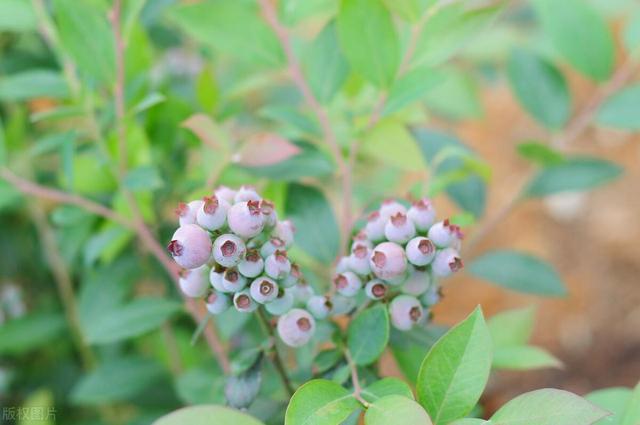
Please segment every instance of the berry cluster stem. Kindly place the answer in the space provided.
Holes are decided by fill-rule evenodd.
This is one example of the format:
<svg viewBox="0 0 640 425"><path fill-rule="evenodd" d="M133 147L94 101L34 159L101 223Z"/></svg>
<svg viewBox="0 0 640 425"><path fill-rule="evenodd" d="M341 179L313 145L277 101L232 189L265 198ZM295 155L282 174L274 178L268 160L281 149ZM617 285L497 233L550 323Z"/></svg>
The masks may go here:
<svg viewBox="0 0 640 425"><path fill-rule="evenodd" d="M357 366L353 360L351 354L347 348L345 348L344 353L350 369L351 373L351 378L354 389L353 395L355 399L362 404L365 408L369 408L369 403L361 396L362 390L359 380L359 374L358 376Z"/></svg>
<svg viewBox="0 0 640 425"><path fill-rule="evenodd" d="M271 343L271 347L270 350L271 354L270 358L281 380L286 391L288 392L289 396L293 396L295 391L287 374L281 357L277 348L275 336L273 330L266 317L262 308L262 307L257 310L257 317L263 329L269 338Z"/></svg>

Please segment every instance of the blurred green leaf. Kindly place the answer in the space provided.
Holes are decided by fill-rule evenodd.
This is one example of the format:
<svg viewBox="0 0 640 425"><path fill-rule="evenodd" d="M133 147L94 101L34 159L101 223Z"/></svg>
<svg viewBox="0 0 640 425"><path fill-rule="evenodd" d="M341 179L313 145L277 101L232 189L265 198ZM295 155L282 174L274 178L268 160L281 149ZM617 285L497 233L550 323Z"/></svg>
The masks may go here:
<svg viewBox="0 0 640 425"><path fill-rule="evenodd" d="M202 43L211 47L218 53L230 56L249 64L265 67L275 67L283 64L284 56L279 43L275 35L262 19L255 2L235 1L230 2L224 1L207 0L195 3L185 3L174 6L168 10L168 17L190 36Z"/></svg>
<svg viewBox="0 0 640 425"><path fill-rule="evenodd" d="M74 131L67 131L69 132L57 133L51 133L47 134L42 138L37 140L29 150L29 154L32 156L37 156L46 154L57 151L64 145L77 139L77 133Z"/></svg>
<svg viewBox="0 0 640 425"><path fill-rule="evenodd" d="M411 399L398 395L389 395L375 401L368 407L365 416L365 425L387 425L393 423L401 422L414 425L433 425L426 411L417 403Z"/></svg>
<svg viewBox="0 0 640 425"><path fill-rule="evenodd" d="M79 2L75 0L54 0L53 3L57 25L57 30L62 44L80 70L87 75L101 83L108 83L114 81L115 71L115 56L114 41L110 25L107 21L106 10L102 9L94 2Z"/></svg>
<svg viewBox="0 0 640 425"><path fill-rule="evenodd" d="M83 253L84 257L84 263L89 266L99 259L108 264L125 248L127 244L134 236L133 232L129 229L125 228L118 224L114 223L106 223L99 231L95 231L87 242Z"/></svg>
<svg viewBox="0 0 640 425"><path fill-rule="evenodd" d="M285 419L285 425L294 425L306 423L325 424L339 424L349 416L359 405L355 398L345 389L338 384L327 380L314 379L299 387L291 399L287 408Z"/></svg>
<svg viewBox="0 0 640 425"><path fill-rule="evenodd" d="M420 150L416 145L410 133L406 127L400 120L390 117L380 121L364 135L361 145L360 150L362 154L367 155L376 159L386 166L395 166L402 170L413 171L423 171L425 168L425 162L420 154Z"/></svg>
<svg viewBox="0 0 640 425"><path fill-rule="evenodd" d="M511 52L508 61L507 71L512 89L520 103L533 117L545 126L552 129L558 129L565 125L569 117L570 111L570 94L565 79L559 70L552 64L530 51L519 49Z"/></svg>
<svg viewBox="0 0 640 425"><path fill-rule="evenodd" d="M338 253L340 236L336 218L330 205L322 192L316 188L299 184L290 184L287 192L286 213L296 227L296 243L310 255L319 261L328 264L335 260Z"/></svg>
<svg viewBox="0 0 640 425"><path fill-rule="evenodd" d="M339 6L339 0L283 0L278 2L280 16L285 23L292 26L298 23L305 18L313 19L319 16L332 16L336 14Z"/></svg>
<svg viewBox="0 0 640 425"><path fill-rule="evenodd" d="M84 324L84 332L87 342L93 344L104 344L131 338L148 332L158 327L166 320L182 308L180 303L159 298L141 298L107 312L100 319Z"/></svg>
<svg viewBox="0 0 640 425"><path fill-rule="evenodd" d="M435 425L446 424L467 415L478 401L484 389L488 379L491 365L492 353L492 344L490 335L479 307L463 321L447 332L430 350L423 362L419 372L416 387L418 401L428 412Z"/></svg>
<svg viewBox="0 0 640 425"><path fill-rule="evenodd" d="M536 142L525 142L517 145L517 152L524 158L545 167L562 163L565 159L561 153L542 143Z"/></svg>
<svg viewBox="0 0 640 425"><path fill-rule="evenodd" d="M116 188L116 181L107 164L100 159L98 159L98 155L90 152L84 152L73 156L73 169L72 173L74 177L73 184L73 191L83 194L109 193ZM68 186L70 182L66 181L67 176L62 172L59 177L61 186Z"/></svg>
<svg viewBox="0 0 640 425"><path fill-rule="evenodd" d="M163 372L159 365L147 359L137 358L124 358L109 361L100 365L95 369L82 377L74 386L70 396L73 403L80 405L97 405L128 400L142 392L156 382L162 376Z"/></svg>
<svg viewBox="0 0 640 425"><path fill-rule="evenodd" d="M210 367L198 367L186 371L179 376L175 383L177 393L181 400L186 403L191 404L224 403L225 401L223 394L225 381L224 376L219 372Z"/></svg>
<svg viewBox="0 0 640 425"><path fill-rule="evenodd" d="M389 339L389 319L386 306L379 304L361 312L349 323L347 341L347 345L350 353L355 364L362 366L370 364L378 359L385 349Z"/></svg>
<svg viewBox="0 0 640 425"><path fill-rule="evenodd" d="M41 97L58 98L65 98L68 94L67 85L63 77L57 71L31 69L19 73L13 74L0 78L0 100L5 101L19 101L28 100Z"/></svg>
<svg viewBox="0 0 640 425"><path fill-rule="evenodd" d="M553 267L547 263L532 255L515 251L502 250L489 252L473 260L466 268L467 272L481 279L521 292L529 293L546 296L566 296L566 289L560 277Z"/></svg>
<svg viewBox="0 0 640 425"><path fill-rule="evenodd" d="M293 139L300 138L306 138L310 136L321 136L321 131L317 123L296 106L271 104L266 106L259 111L260 116L281 123L283 127L283 131L284 135Z"/></svg>
<svg viewBox="0 0 640 425"><path fill-rule="evenodd" d="M500 408L491 418L490 423L494 425L590 425L607 415L607 412L593 405L579 396L566 391L551 389L542 389L523 394L510 401Z"/></svg>
<svg viewBox="0 0 640 425"><path fill-rule="evenodd" d="M413 393L410 386L405 382L397 378L387 377L376 381L362 389L361 396L367 401L371 403L383 397L391 395L399 395L410 399L414 399Z"/></svg>
<svg viewBox="0 0 640 425"><path fill-rule="evenodd" d="M8 155L5 135L4 126L2 120L0 116L0 165L4 165L7 161L7 157Z"/></svg>
<svg viewBox="0 0 640 425"><path fill-rule="evenodd" d="M134 192L139 191L152 191L163 187L164 183L157 169L152 166L143 166L132 169L128 172L124 178L123 183L126 188Z"/></svg>
<svg viewBox="0 0 640 425"><path fill-rule="evenodd" d="M635 13L631 14L631 15L628 19L622 35L623 37L623 41L628 52L633 55L637 57L640 52L640 9L636 9Z"/></svg>
<svg viewBox="0 0 640 425"><path fill-rule="evenodd" d="M494 368L506 370L531 370L543 368L557 368L562 367L562 363L555 357L542 348L524 345L520 346L501 347L494 350L494 355L492 365Z"/></svg>
<svg viewBox="0 0 640 425"><path fill-rule="evenodd" d="M428 92L446 79L445 75L433 69L427 68L419 68L412 71L392 83L382 114L384 116L391 114L420 99Z"/></svg>
<svg viewBox="0 0 640 425"><path fill-rule="evenodd" d="M305 75L312 90L319 102L324 103L330 102L334 96L340 89L347 77L349 69L348 63L339 48L335 22L328 23L304 53L302 64Z"/></svg>
<svg viewBox="0 0 640 425"><path fill-rule="evenodd" d="M605 126L620 129L636 131L640 129L640 84L634 84L623 89L605 101L599 110L596 118L597 124Z"/></svg>
<svg viewBox="0 0 640 425"><path fill-rule="evenodd" d="M423 0L382 0L386 7L392 12L411 23L415 23L420 17L424 11L426 3L430 3L431 1L426 2Z"/></svg>
<svg viewBox="0 0 640 425"><path fill-rule="evenodd" d="M378 87L388 87L393 80L400 62L400 47L398 37L390 14L380 0L343 0L337 19L338 40L343 51L353 70Z"/></svg>
<svg viewBox="0 0 640 425"><path fill-rule="evenodd" d="M49 343L59 336L64 330L66 326L65 320L61 314L53 313L38 313L29 315L3 323L0 327L0 354L22 354L45 345Z"/></svg>
<svg viewBox="0 0 640 425"><path fill-rule="evenodd" d="M37 28L37 19L31 3L30 1L18 0L2 0L0 3L0 32L11 31L17 32L28 31L35 31Z"/></svg>
<svg viewBox="0 0 640 425"><path fill-rule="evenodd" d="M564 0L559 2L555 0L533 0L533 5L545 31L558 51L563 55L565 59L579 71L589 77L597 81L604 81L608 79L613 69L614 63L614 42L612 34L605 20L584 0Z"/></svg>
<svg viewBox="0 0 640 425"><path fill-rule="evenodd" d="M607 388L594 391L586 395L585 399L599 407L605 409L611 413L611 415L596 422L594 425L621 425L624 413L631 400L631 390L627 388L616 387L614 388Z"/></svg>
<svg viewBox="0 0 640 425"><path fill-rule="evenodd" d="M629 401L625 410L624 416L621 425L637 425L640 421L640 383L639 381L633 390Z"/></svg>
<svg viewBox="0 0 640 425"><path fill-rule="evenodd" d="M472 213L477 217L482 216L484 212L486 204L486 185L481 177L471 175L464 181L452 184L447 187L446 191L450 198L461 208ZM470 152L472 151L454 137L446 134L424 129L414 129L413 134L422 152L422 154L430 166L441 150L451 146L465 149ZM432 170L433 175L450 172L461 168L463 164L461 160L457 158L449 158L436 165L437 169Z"/></svg>
<svg viewBox="0 0 640 425"><path fill-rule="evenodd" d="M434 66L442 63L449 59L465 45L470 39L474 37L496 17L502 8L503 5L472 8L462 2L442 6L437 2L430 7L435 11L425 23L419 37L412 62L414 66Z"/></svg>
<svg viewBox="0 0 640 425"><path fill-rule="evenodd" d="M220 92L219 94L220 89L216 80L213 68L210 66L205 66L197 77L196 84L196 95L199 103L204 108L205 112L211 113L214 112L219 102Z"/></svg>
<svg viewBox="0 0 640 425"><path fill-rule="evenodd" d="M439 115L455 120L478 118L482 116L483 110L479 97L477 84L471 75L456 68L451 67L446 69L445 77L442 82L426 92L423 99L429 110Z"/></svg>
<svg viewBox="0 0 640 425"><path fill-rule="evenodd" d="M259 420L237 410L225 406L209 405L201 405L182 408L164 416L152 423L152 425L225 425L231 424L238 425L264 425Z"/></svg>
<svg viewBox="0 0 640 425"><path fill-rule="evenodd" d="M523 308L519 309L509 310L495 315L488 320L487 324L493 340L494 348L523 345L528 342L533 330L535 312L533 308Z"/></svg>
<svg viewBox="0 0 640 425"><path fill-rule="evenodd" d="M583 191L592 189L610 182L616 179L622 174L623 170L620 166L612 162L595 158L583 157L574 157L560 164L547 167L538 172L529 184L524 193L524 195L531 197L540 197L549 195L560 192L571 191Z"/></svg>
<svg viewBox="0 0 640 425"><path fill-rule="evenodd" d="M54 396L51 390L44 388L42 388L30 394L29 395L20 408L24 412L30 412L23 415L18 415L18 420L17 425L54 425L55 415L56 410L55 405Z"/></svg>
<svg viewBox="0 0 640 425"><path fill-rule="evenodd" d="M135 105L133 107L131 113L136 114L143 112L160 103L165 101L166 99L164 95L158 92L151 92L141 100Z"/></svg>

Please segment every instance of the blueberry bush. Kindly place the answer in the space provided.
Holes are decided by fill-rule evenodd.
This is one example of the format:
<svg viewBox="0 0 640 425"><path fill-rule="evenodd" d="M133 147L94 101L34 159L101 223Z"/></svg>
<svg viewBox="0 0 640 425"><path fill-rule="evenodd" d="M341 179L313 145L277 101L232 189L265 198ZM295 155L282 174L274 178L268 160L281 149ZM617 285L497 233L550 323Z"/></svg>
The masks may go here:
<svg viewBox="0 0 640 425"><path fill-rule="evenodd" d="M527 307L484 317L481 305L450 329L440 323L434 309L446 292L448 276L473 276L509 290L545 297L565 297L568 291L552 261L516 249L482 250L483 243L511 212L529 201L561 194L590 191L625 176L621 165L583 152L576 144L593 127L625 132L640 131L640 4L631 0L0 0L0 389L2 420L15 424L194 425L356 425L640 425L640 387L603 389L581 396L556 388L525 392L497 408L487 408L482 397L493 370L519 371L562 367L562 362L547 350L530 344L536 311ZM481 92L504 84L538 128L534 134L517 133L515 149L531 173L496 211L486 207L493 166L459 138L459 125L482 117ZM577 98L572 80L588 81L587 100ZM381 364L397 365L395 375Z"/></svg>

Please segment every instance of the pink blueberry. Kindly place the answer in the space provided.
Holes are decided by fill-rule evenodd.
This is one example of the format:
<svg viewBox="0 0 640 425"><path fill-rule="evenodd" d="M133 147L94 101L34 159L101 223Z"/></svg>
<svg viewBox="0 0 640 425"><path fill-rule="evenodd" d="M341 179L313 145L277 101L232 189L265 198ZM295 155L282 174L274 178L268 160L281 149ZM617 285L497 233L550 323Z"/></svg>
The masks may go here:
<svg viewBox="0 0 640 425"><path fill-rule="evenodd" d="M194 224L186 224L177 229L173 235L171 240L167 247L169 252L177 263L182 267L188 269L193 269L201 266L207 263L211 255L212 246L209 234L205 230Z"/></svg>

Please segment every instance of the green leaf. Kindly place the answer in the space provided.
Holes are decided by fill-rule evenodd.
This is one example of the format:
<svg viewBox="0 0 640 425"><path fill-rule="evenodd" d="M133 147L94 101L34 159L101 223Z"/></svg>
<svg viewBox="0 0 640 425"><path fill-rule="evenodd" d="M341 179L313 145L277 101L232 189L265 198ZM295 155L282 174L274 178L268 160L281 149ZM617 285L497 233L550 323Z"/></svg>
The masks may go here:
<svg viewBox="0 0 640 425"><path fill-rule="evenodd" d="M382 0L385 5L388 9L402 18L412 23L418 20L424 11L424 7L426 2L422 0Z"/></svg>
<svg viewBox="0 0 640 425"><path fill-rule="evenodd" d="M67 84L62 76L57 72L49 70L42 70L32 69L0 78L0 100L8 102L11 101L22 101L40 97L59 98L65 98L68 94Z"/></svg>
<svg viewBox="0 0 640 425"><path fill-rule="evenodd" d="M225 406L211 405L201 405L182 408L160 418L152 423L152 425L225 425L231 424L238 425L264 425L261 421L249 415Z"/></svg>
<svg viewBox="0 0 640 425"><path fill-rule="evenodd" d="M23 412L29 412L18 416L18 420L17 425L54 425L55 415L55 405L54 396L51 390L43 388L30 394L19 409Z"/></svg>
<svg viewBox="0 0 640 425"><path fill-rule="evenodd" d="M508 402L491 417L491 425L589 425L606 416L607 412L599 408L578 396L569 392L555 389L542 389L523 394Z"/></svg>
<svg viewBox="0 0 640 425"><path fill-rule="evenodd" d="M347 344L353 360L357 365L364 366L372 363L378 359L385 349L389 339L389 319L386 306L381 303L375 306L364 310L350 323L348 329Z"/></svg>
<svg viewBox="0 0 640 425"><path fill-rule="evenodd" d="M285 419L285 425L339 425L356 409L360 406L352 394L341 386L333 382L326 380L316 379L306 383L299 388L292 397L286 410Z"/></svg>
<svg viewBox="0 0 640 425"><path fill-rule="evenodd" d="M337 17L337 28L340 45L352 69L375 85L381 87L388 87L394 78L400 61L400 47L398 37L390 14L380 0L344 0L341 4L341 8Z"/></svg>
<svg viewBox="0 0 640 425"><path fill-rule="evenodd" d="M190 36L202 43L211 47L220 54L230 56L248 64L263 67L275 67L281 65L284 61L284 55L276 36L261 18L255 2L206 0L201 2L180 4L168 10L168 17Z"/></svg>
<svg viewBox="0 0 640 425"><path fill-rule="evenodd" d="M599 125L627 130L640 130L640 84L634 84L625 88L608 99L605 102L600 108L597 114L596 120Z"/></svg>
<svg viewBox="0 0 640 425"><path fill-rule="evenodd" d="M423 360L428 351L438 340L445 333L447 329L441 327L429 326L427 327L416 327L406 332L402 332L392 329L390 341L390 347L395 360L406 379L415 384Z"/></svg>
<svg viewBox="0 0 640 425"><path fill-rule="evenodd" d="M422 98L428 92L442 82L446 77L441 73L429 68L418 68L408 73L399 79L393 82L381 116L387 116Z"/></svg>
<svg viewBox="0 0 640 425"><path fill-rule="evenodd" d="M639 50L640 46L640 9L636 9L635 13L632 14L628 19L622 35L625 46L627 51L634 56L637 57L640 52Z"/></svg>
<svg viewBox="0 0 640 425"><path fill-rule="evenodd" d="M157 169L152 166L143 166L132 169L128 172L124 178L123 185L132 192L143 191L152 191L163 187L164 183Z"/></svg>
<svg viewBox="0 0 640 425"><path fill-rule="evenodd" d="M58 33L64 47L80 70L86 75L102 83L113 82L115 74L115 66L114 41L110 25L107 21L107 11L98 7L95 2L79 2L75 0L53 0Z"/></svg>
<svg viewBox="0 0 640 425"><path fill-rule="evenodd" d="M114 309L105 313L101 319L88 323L84 323L84 331L87 342L94 344L104 344L126 339L143 334L156 328L171 316L182 308L181 303L157 298L140 298L128 304Z"/></svg>
<svg viewBox="0 0 640 425"><path fill-rule="evenodd" d="M576 157L567 160L560 164L544 168L534 177L525 190L524 195L531 197L542 197L560 192L571 191L585 191L605 184L616 179L621 175L623 171L622 167L612 162L596 158L584 157Z"/></svg>
<svg viewBox="0 0 640 425"><path fill-rule="evenodd" d="M572 66L585 75L597 81L603 81L609 78L613 69L614 61L614 44L613 37L604 18L591 8L587 1L579 0L564 0L560 2L554 0L533 0L533 5L545 31L550 38L556 48Z"/></svg>
<svg viewBox="0 0 640 425"><path fill-rule="evenodd" d="M464 418L455 421L448 425L493 425L491 421L475 418Z"/></svg>
<svg viewBox="0 0 640 425"><path fill-rule="evenodd" d="M508 61L507 72L512 89L519 101L530 114L543 125L551 129L558 129L564 126L570 116L570 94L565 79L559 70L552 64L530 51L519 49L511 52Z"/></svg>
<svg viewBox="0 0 640 425"><path fill-rule="evenodd" d="M427 410L435 425L447 424L468 414L480 398L489 376L492 355L491 338L479 306L472 314L445 334L431 349L425 358L420 369L416 386L418 401Z"/></svg>
<svg viewBox="0 0 640 425"><path fill-rule="evenodd" d="M37 18L34 12L31 2L20 0L2 0L0 3L0 32L11 31L17 32L30 31L35 31L37 28Z"/></svg>
<svg viewBox="0 0 640 425"><path fill-rule="evenodd" d="M222 403L225 402L224 395L224 390L225 380L222 374L209 367L197 367L189 370L181 374L177 379L175 383L176 392L179 398L186 403L191 404Z"/></svg>
<svg viewBox="0 0 640 425"><path fill-rule="evenodd" d="M339 48L335 24L333 21L328 24L324 28L308 48L303 56L302 66L308 82L314 94L320 103L328 103L340 89L347 78L349 67L347 62Z"/></svg>
<svg viewBox="0 0 640 425"><path fill-rule="evenodd" d="M392 117L380 121L364 135L361 147L361 152L366 155L376 159L386 165L391 165L407 171L423 171L425 167L425 160L420 156L420 151L404 124L399 120Z"/></svg>
<svg viewBox="0 0 640 425"><path fill-rule="evenodd" d="M517 145L517 151L520 156L533 162L545 167L562 163L565 159L563 155L559 152L542 143L536 142L525 142Z"/></svg>
<svg viewBox="0 0 640 425"><path fill-rule="evenodd" d="M521 292L536 294L546 296L566 296L566 289L559 275L551 265L529 254L506 250L491 251L472 261L466 268L467 272L481 279Z"/></svg>
<svg viewBox="0 0 640 425"><path fill-rule="evenodd" d="M317 260L327 264L331 263L336 257L338 253L340 237L337 223L332 208L322 192L316 188L295 183L288 186L285 211L287 216L292 220L297 230L296 235L296 243L305 251Z"/></svg>
<svg viewBox="0 0 640 425"><path fill-rule="evenodd" d="M490 318L487 323L494 344L494 348L523 345L528 342L533 330L535 309L532 307L510 310L495 315Z"/></svg>
<svg viewBox="0 0 640 425"><path fill-rule="evenodd" d="M448 67L445 74L446 78L439 84L424 94L424 101L430 111L448 118L455 120L479 118L483 115L483 107L480 99L478 87L473 76L469 73L453 67Z"/></svg>
<svg viewBox="0 0 640 425"><path fill-rule="evenodd" d="M417 403L411 399L397 395L390 395L374 401L368 408L365 415L365 425L387 425L401 422L413 425L431 425L432 423L426 411Z"/></svg>
<svg viewBox="0 0 640 425"><path fill-rule="evenodd" d="M54 313L40 313L25 316L5 322L0 327L0 354L22 354L51 342L62 333L66 326L65 321L62 315Z"/></svg>
<svg viewBox="0 0 640 425"><path fill-rule="evenodd" d="M558 368L562 367L562 362L545 350L539 347L523 345L519 346L499 347L494 350L493 367L498 369L513 370L528 370L553 367Z"/></svg>
<svg viewBox="0 0 640 425"><path fill-rule="evenodd" d="M159 365L146 359L136 358L126 358L112 361L102 364L84 376L76 383L71 391L71 400L77 405L102 405L108 403L127 400L141 393L161 378L163 372Z"/></svg>
<svg viewBox="0 0 640 425"><path fill-rule="evenodd" d="M376 401L381 398L391 395L396 395L411 399L415 399L411 389L407 383L397 378L388 377L377 381L362 389L361 396L367 401L371 403Z"/></svg>
<svg viewBox="0 0 640 425"><path fill-rule="evenodd" d="M608 411L612 414L604 418L594 424L595 425L621 425L623 416L631 398L631 389L617 387L615 388L608 388L594 391L586 395L585 399L597 406Z"/></svg>
<svg viewBox="0 0 640 425"><path fill-rule="evenodd" d="M486 202L486 185L482 178L476 175L467 177L465 180L447 186L446 191L450 198L461 208L479 217L484 213ZM434 160L442 150L452 146L458 148L462 148L471 153L473 152L453 136L447 134L424 129L414 129L413 133L424 158L426 159L430 166L434 167ZM463 164L461 159L457 158L449 158L437 164L437 169L431 171L433 175L449 172L460 168Z"/></svg>
<svg viewBox="0 0 640 425"><path fill-rule="evenodd" d="M443 7L436 3L433 7L436 12L427 20L419 37L412 62L414 66L433 66L443 63L455 54L470 40L475 36L497 16L502 6L494 6L471 8L463 4L451 4Z"/></svg>
<svg viewBox="0 0 640 425"><path fill-rule="evenodd" d="M640 381L635 387L627 404L624 415L622 420L621 425L636 425L640 424Z"/></svg>

